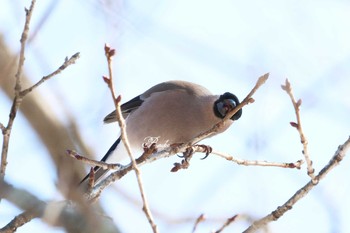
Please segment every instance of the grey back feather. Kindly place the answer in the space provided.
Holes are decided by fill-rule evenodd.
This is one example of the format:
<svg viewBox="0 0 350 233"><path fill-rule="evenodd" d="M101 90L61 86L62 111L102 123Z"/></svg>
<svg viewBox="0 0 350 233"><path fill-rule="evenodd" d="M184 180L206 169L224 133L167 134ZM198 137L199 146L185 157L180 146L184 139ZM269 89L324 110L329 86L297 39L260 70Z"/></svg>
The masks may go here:
<svg viewBox="0 0 350 233"><path fill-rule="evenodd" d="M200 85L184 81L174 80L172 81L164 82L156 85L152 87L146 91L144 93L121 105L121 109L124 119L133 111L137 109L144 101L154 93L178 90L187 92L191 95L206 95L211 94L209 90ZM115 109L114 111L107 115L104 119L104 123L111 123L116 121Z"/></svg>

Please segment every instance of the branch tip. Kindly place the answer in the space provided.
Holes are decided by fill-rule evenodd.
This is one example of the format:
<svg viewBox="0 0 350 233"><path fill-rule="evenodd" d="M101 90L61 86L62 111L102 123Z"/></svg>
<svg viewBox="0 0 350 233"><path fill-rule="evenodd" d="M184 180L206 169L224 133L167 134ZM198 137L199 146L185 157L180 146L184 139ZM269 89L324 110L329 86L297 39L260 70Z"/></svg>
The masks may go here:
<svg viewBox="0 0 350 233"><path fill-rule="evenodd" d="M255 99L254 98L250 98L249 100L248 98L248 103L254 103L255 101Z"/></svg>
<svg viewBox="0 0 350 233"><path fill-rule="evenodd" d="M269 73L264 74L263 76L259 77L258 82L259 84L260 82L260 85L264 84L267 80L269 76Z"/></svg>
<svg viewBox="0 0 350 233"><path fill-rule="evenodd" d="M292 91L291 86L291 85L288 79L287 80L286 78L285 83L284 85L281 85L281 88L285 91L289 93Z"/></svg>

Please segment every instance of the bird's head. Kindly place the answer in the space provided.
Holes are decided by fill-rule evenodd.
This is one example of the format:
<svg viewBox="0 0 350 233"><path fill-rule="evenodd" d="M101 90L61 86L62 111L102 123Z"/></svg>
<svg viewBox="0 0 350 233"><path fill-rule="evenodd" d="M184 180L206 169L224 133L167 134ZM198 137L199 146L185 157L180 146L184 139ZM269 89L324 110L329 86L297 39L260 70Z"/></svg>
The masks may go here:
<svg viewBox="0 0 350 233"><path fill-rule="evenodd" d="M240 102L239 101L237 97L233 94L228 92L226 92L217 99L214 103L214 112L216 116L222 119L231 111L238 106ZM242 109L241 108L238 112L233 115L230 119L233 120L237 120L241 117L242 113Z"/></svg>

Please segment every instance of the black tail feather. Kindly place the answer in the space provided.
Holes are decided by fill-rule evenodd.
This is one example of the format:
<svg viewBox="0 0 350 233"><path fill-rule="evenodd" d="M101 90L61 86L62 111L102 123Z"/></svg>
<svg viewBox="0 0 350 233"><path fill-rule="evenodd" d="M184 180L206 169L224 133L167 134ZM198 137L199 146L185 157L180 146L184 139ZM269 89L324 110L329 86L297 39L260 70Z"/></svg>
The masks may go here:
<svg viewBox="0 0 350 233"><path fill-rule="evenodd" d="M109 171L108 169L104 169L98 166L96 166L94 167L95 177L95 183L99 181L103 176L105 174ZM111 153L116 149L121 140L120 136L109 149L102 159L101 160L101 161L106 162ZM87 174L82 180L79 184L79 186L80 186L87 182L88 178L89 178L89 174Z"/></svg>

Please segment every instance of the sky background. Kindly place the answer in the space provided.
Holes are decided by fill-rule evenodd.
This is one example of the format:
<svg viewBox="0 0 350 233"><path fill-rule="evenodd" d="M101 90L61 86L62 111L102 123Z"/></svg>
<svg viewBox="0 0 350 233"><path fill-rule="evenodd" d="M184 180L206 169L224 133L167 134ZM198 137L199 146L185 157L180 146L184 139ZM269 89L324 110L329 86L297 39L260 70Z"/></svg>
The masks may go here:
<svg viewBox="0 0 350 233"><path fill-rule="evenodd" d="M107 71L103 48L105 42L118 50L114 62L115 90L127 101L159 82L177 79L199 83L218 95L228 91L243 99L261 75L270 72L270 79L254 96L256 102L243 109L243 116L225 133L204 141L216 150L229 153L243 159L294 162L302 158L300 140L297 131L288 124L296 119L289 97L280 87L287 77L292 84L295 96L302 99L301 117L316 172L325 166L338 147L349 137L350 100L349 96L350 80L350 3L344 0L298 1L293 0L243 1L228 0L214 1L185 0L171 1L147 0L111 1L107 0L45 1L37 0L30 28L30 35L36 34L27 46L25 71L34 82L59 67L65 58L79 51L81 56L77 63L37 89L51 104L51 113L68 123L69 114L77 120L80 131L85 141L92 149L96 158L101 158L117 137L116 125L103 125L102 118L113 109L110 94L101 78ZM197 232L209 232L220 227L226 219L236 214L246 214L254 218L263 217L282 204L309 180L304 165L301 170L263 167L249 167L239 166L212 155L204 160L192 159L189 169L170 174L172 164L181 160L175 156L141 167L146 193L161 233L191 232L195 219L203 212L209 220L199 225ZM269 225L271 232L350 232L350 204L349 157L315 188L278 221ZM16 186L29 190L44 200L58 200L62 198L55 188L56 175L48 153L21 114L16 120L12 134L6 178ZM141 208L138 188L134 175L130 174L104 192L101 198L102 204L123 232L152 232ZM30 7L30 1L3 0L0 4L0 33L13 53L18 53L20 46L19 41L24 22L24 7ZM35 219L16 232L63 232ZM22 211L2 200L0 211L0 227ZM0 92L0 122L7 123L11 101ZM226 232L240 232L249 225L244 221L238 221L228 228ZM33 177L25 175L30 171Z"/></svg>

